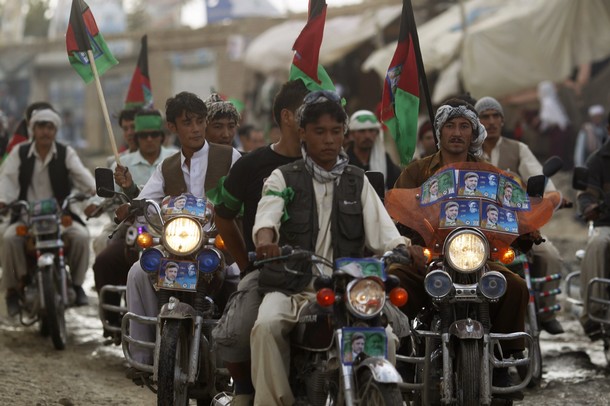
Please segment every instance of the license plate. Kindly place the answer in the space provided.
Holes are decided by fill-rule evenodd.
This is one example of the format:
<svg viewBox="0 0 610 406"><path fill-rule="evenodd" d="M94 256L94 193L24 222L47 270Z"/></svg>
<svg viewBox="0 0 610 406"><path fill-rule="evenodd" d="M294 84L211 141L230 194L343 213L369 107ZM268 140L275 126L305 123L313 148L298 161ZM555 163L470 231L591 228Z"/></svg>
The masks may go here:
<svg viewBox="0 0 610 406"><path fill-rule="evenodd" d="M342 334L341 351L343 364L350 365L357 359L359 354L363 353L368 357L387 358L387 338L385 329L381 327L362 328L347 327L342 329Z"/></svg>
<svg viewBox="0 0 610 406"><path fill-rule="evenodd" d="M198 273L196 263L192 261L184 261L169 259L162 259L159 271L158 272L157 287L163 289L187 291L196 291L197 277Z"/></svg>

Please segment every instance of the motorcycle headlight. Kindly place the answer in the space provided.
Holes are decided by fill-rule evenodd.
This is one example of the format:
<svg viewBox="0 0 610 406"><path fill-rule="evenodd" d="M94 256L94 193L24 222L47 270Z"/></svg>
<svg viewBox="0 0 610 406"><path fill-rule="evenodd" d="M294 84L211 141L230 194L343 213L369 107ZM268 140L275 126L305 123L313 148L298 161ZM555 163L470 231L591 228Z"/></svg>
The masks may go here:
<svg viewBox="0 0 610 406"><path fill-rule="evenodd" d="M425 278L424 283L425 289L428 294L434 298L440 299L448 295L451 291L453 284L451 278L447 272L440 270L436 270L427 274Z"/></svg>
<svg viewBox="0 0 610 406"><path fill-rule="evenodd" d="M176 217L166 223L164 229L164 236L163 236L166 248L173 254L178 255L189 255L198 249L202 241L203 235L200 224L196 221L187 217Z"/></svg>
<svg viewBox="0 0 610 406"><path fill-rule="evenodd" d="M479 290L482 295L488 299L493 300L499 299L501 297L506 293L507 283L505 277L500 273L496 271L491 271L484 274L479 281Z"/></svg>
<svg viewBox="0 0 610 406"><path fill-rule="evenodd" d="M157 272L159 268L161 261L165 256L163 252L157 248L149 248L144 250L140 258L140 264L143 270L150 273Z"/></svg>
<svg viewBox="0 0 610 406"><path fill-rule="evenodd" d="M382 311L386 298L386 294L384 286L377 280L372 278L365 278L351 281L347 287L347 302L348 308L355 316L367 319L376 316Z"/></svg>
<svg viewBox="0 0 610 406"><path fill-rule="evenodd" d="M214 249L207 249L201 251L197 256L197 260L199 271L206 273L209 273L215 271L221 263L221 253Z"/></svg>
<svg viewBox="0 0 610 406"><path fill-rule="evenodd" d="M457 271L464 273L470 273L478 270L484 265L488 255L488 245L483 235L471 230L462 230L449 236L445 244L445 256L450 266Z"/></svg>
<svg viewBox="0 0 610 406"><path fill-rule="evenodd" d="M57 233L58 231L58 225L57 220L54 216L49 218L43 219L38 219L32 222L32 228L35 235L39 235Z"/></svg>

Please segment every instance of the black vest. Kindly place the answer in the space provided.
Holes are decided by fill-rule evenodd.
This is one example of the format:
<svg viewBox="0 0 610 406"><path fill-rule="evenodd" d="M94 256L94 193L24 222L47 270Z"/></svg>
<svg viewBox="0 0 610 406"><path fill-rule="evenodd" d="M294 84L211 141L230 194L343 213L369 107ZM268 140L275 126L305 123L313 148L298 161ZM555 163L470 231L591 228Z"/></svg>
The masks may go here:
<svg viewBox="0 0 610 406"><path fill-rule="evenodd" d="M364 249L364 225L361 198L363 186L364 171L352 165L348 165L342 175L339 184L335 185L331 218L332 247L334 259L342 257L362 257ZM307 250L314 251L319 230L318 225L318 216L312 178L305 168L303 159L280 167L287 186L293 188L295 193L293 201L287 204L286 209L290 218L280 226L280 245L287 244Z"/></svg>
<svg viewBox="0 0 610 406"><path fill-rule="evenodd" d="M49 163L48 170L53 196L61 205L64 199L70 194L72 187L68 170L65 163L66 153L66 146L55 141L57 153L51 159ZM28 153L32 143L25 143L19 146L20 167L19 170L19 183L20 187L19 196L19 200L27 200L27 191L32 179L36 157L33 154L28 157Z"/></svg>

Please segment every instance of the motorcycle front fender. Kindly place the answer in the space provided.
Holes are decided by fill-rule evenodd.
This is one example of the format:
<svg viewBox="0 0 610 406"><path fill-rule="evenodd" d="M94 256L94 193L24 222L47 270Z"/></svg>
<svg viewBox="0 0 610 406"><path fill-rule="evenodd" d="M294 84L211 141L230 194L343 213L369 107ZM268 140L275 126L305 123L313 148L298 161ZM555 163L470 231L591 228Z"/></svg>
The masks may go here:
<svg viewBox="0 0 610 406"><path fill-rule="evenodd" d="M470 319L464 319L453 322L449 329L449 334L454 336L460 339L482 339L484 335L484 329L482 324L478 321Z"/></svg>
<svg viewBox="0 0 610 406"><path fill-rule="evenodd" d="M374 380L380 383L402 383L403 381L401 376L393 365L388 360L381 358L371 357L367 358L357 365L354 365L356 375L358 375L360 370L363 368L367 368L370 370Z"/></svg>
<svg viewBox="0 0 610 406"><path fill-rule="evenodd" d="M37 260L37 267L42 268L53 265L55 257L56 256L52 253L48 252L41 254L40 256Z"/></svg>
<svg viewBox="0 0 610 406"><path fill-rule="evenodd" d="M180 302L175 303L168 303L163 305L159 313L159 319L192 319L194 320L196 316L196 312L194 308L188 304Z"/></svg>

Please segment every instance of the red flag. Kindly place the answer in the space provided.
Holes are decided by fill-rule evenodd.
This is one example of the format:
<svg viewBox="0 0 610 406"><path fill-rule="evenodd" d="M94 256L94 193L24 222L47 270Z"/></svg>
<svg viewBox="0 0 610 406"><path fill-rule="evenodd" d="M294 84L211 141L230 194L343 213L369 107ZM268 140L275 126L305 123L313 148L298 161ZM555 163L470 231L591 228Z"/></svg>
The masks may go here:
<svg viewBox="0 0 610 406"><path fill-rule="evenodd" d="M144 35L141 40L141 48L137 64L133 74L127 95L125 101L125 107L128 108L140 107L148 109L153 107L153 102L148 65L147 35Z"/></svg>
<svg viewBox="0 0 610 406"><path fill-rule="evenodd" d="M397 47L387 72L385 80L382 99L381 118L388 128L395 140L402 165L410 162L414 154L417 138L417 125L419 110L419 78L416 55L411 32L416 27L410 27L409 13L412 11L405 0L403 4L399 37Z"/></svg>
<svg viewBox="0 0 610 406"><path fill-rule="evenodd" d="M118 63L108 48L106 43L98 28L92 13L88 5L82 0L73 0L71 10L68 29L66 35L66 45L69 61L77 72L87 84L94 79L94 76L87 51L91 49L98 73L100 76L110 68Z"/></svg>
<svg viewBox="0 0 610 406"><path fill-rule="evenodd" d="M309 91L322 90L335 90L333 83L324 68L318 63L319 59L319 52L322 44L327 5L325 0L310 0L308 16L308 20L305 26L297 38L293 46L295 53L290 71L289 80L302 79Z"/></svg>

